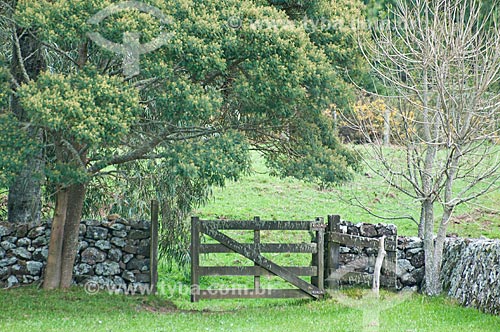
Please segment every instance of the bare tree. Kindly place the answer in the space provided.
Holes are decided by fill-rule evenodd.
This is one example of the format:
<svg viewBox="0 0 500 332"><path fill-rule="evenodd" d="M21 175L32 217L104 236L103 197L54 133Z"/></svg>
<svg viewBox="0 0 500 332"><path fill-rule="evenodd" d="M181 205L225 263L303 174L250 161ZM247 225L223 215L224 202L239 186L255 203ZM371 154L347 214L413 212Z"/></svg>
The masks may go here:
<svg viewBox="0 0 500 332"><path fill-rule="evenodd" d="M364 134L369 144L364 145L362 153L372 171L383 177L389 184L418 202L421 212L419 235L424 238L426 294L435 295L442 291L439 278L444 244L448 223L456 207L499 188L500 149L498 145L499 129L498 125L500 100L499 88L500 70L500 31L495 20L482 12L480 2L473 0L456 1L446 0L399 0L396 8L392 13L393 21L373 33L374 41L361 41L360 44L375 73L380 77L390 92L384 96L394 108L403 128L391 131L391 142L401 148L389 150L375 137L369 135L369 124L354 120L353 125Z"/></svg>

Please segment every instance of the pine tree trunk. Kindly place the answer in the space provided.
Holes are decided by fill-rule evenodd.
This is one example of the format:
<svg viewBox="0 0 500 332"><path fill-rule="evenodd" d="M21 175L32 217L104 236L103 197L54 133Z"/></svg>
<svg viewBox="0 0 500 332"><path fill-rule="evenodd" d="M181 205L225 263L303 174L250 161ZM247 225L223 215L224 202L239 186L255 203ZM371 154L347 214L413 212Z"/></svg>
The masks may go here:
<svg viewBox="0 0 500 332"><path fill-rule="evenodd" d="M68 197L66 215L66 221L64 229L64 238L62 250L61 279L60 288L69 288L72 283L74 262L77 253L79 230L86 188L86 184L74 184L68 188Z"/></svg>
<svg viewBox="0 0 500 332"><path fill-rule="evenodd" d="M13 184L9 187L8 202L8 221L12 223L36 223L40 221L41 199L41 191L43 160L41 150L38 155L30 156L24 168L14 180ZM17 29L13 35L11 70L13 77L19 84L26 83L28 79L36 79L40 72L46 69L46 65L44 59L41 53L41 44L36 38L33 32L24 31L23 29ZM21 121L26 121L26 114L14 93L11 100L11 109L14 115ZM41 139L41 131L32 129L27 133L35 139ZM15 0L12 5L15 9Z"/></svg>
<svg viewBox="0 0 500 332"><path fill-rule="evenodd" d="M68 203L68 192L65 188L59 190L57 193L56 207L52 224L50 240L49 245L47 263L43 286L44 289L55 289L60 287L61 277L62 255L66 218Z"/></svg>

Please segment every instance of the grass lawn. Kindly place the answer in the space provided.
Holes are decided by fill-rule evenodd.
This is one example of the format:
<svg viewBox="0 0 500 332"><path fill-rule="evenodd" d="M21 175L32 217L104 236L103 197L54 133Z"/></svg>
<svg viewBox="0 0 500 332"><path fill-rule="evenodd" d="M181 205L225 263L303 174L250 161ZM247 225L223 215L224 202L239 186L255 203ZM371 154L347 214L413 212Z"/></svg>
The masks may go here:
<svg viewBox="0 0 500 332"><path fill-rule="evenodd" d="M480 313L473 309L463 308L444 298L428 298L414 294L401 303L393 301L394 295L385 293L386 299L377 302L377 306L366 306L362 299L349 304L341 303L334 299L323 301L275 300L252 300L204 301L194 304L187 303L187 298L178 298L175 304L169 300L156 297L138 297L110 295L104 292L94 295L87 295L80 287L66 292L57 291L46 292L30 287L0 291L0 331L70 331L74 332L103 331L292 331L312 331L317 329L321 331L353 332L368 331L366 322L374 322L378 318L380 331L408 332L413 331L467 332L471 331L496 332L500 329L500 318ZM389 307L378 315L370 309Z"/></svg>

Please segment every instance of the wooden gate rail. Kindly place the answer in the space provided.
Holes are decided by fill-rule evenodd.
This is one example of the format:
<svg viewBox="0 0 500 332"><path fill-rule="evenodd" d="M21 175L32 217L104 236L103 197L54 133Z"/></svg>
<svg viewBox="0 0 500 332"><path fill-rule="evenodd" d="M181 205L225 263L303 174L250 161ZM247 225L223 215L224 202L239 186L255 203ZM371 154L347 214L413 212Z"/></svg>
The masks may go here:
<svg viewBox="0 0 500 332"><path fill-rule="evenodd" d="M194 216L191 221L192 231L191 260L191 301L195 302L202 299L243 298L295 298L304 297L317 299L324 295L324 261L324 234L325 226L320 217L313 221L262 221L257 217L250 221L236 221L216 220L202 221ZM201 290L199 286L199 276L254 276L254 289L235 289ZM298 243L292 244L260 243L260 230L298 230L315 232L316 238L316 243ZM200 253L237 253L253 261L255 266L200 266ZM264 256L260 253L309 253L313 255L313 266L306 266L282 267ZM260 276L275 275L281 277L299 289L261 289L260 284ZM241 243L224 234L219 230L254 230L254 243ZM200 244L200 234L206 234L220 243L217 244ZM300 278L300 276L308 276L315 277L314 281L309 283Z"/></svg>
<svg viewBox="0 0 500 332"><path fill-rule="evenodd" d="M371 238L352 235L342 233L340 227L340 216L336 215L328 215L327 236L327 252L325 265L325 269L327 288L335 289L339 287L342 281L347 281L362 284L371 284L373 279L373 274L361 272L355 272L354 269L349 269L348 266L340 266L340 245L378 249L379 245L379 238ZM386 238L384 245L387 254L383 263L383 267L387 274L380 277L380 284L391 289L396 289L397 275L396 276L397 258L397 235L393 235ZM336 278L332 278L335 274Z"/></svg>

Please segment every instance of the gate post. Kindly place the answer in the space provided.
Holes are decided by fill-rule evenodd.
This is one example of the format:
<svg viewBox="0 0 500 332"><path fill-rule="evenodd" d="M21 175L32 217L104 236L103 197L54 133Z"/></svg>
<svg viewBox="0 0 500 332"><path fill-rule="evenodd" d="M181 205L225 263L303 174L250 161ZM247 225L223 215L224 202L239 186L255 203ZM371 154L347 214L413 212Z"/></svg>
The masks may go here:
<svg viewBox="0 0 500 332"><path fill-rule="evenodd" d="M192 217L191 220L191 302L198 302L200 293L199 276L199 257L200 235L200 221L198 217Z"/></svg>
<svg viewBox="0 0 500 332"><path fill-rule="evenodd" d="M159 213L159 203L155 200L151 200L151 220L150 237L151 241L150 246L150 284L153 294L157 294L158 272L158 245Z"/></svg>
<svg viewBox="0 0 500 332"><path fill-rule="evenodd" d="M337 289L340 285L339 280L330 279L334 272L339 268L339 264L340 244L332 241L330 234L336 232L340 232L340 215L328 215L328 222L326 235L327 247L326 257L325 261L326 281L326 288L331 289Z"/></svg>

